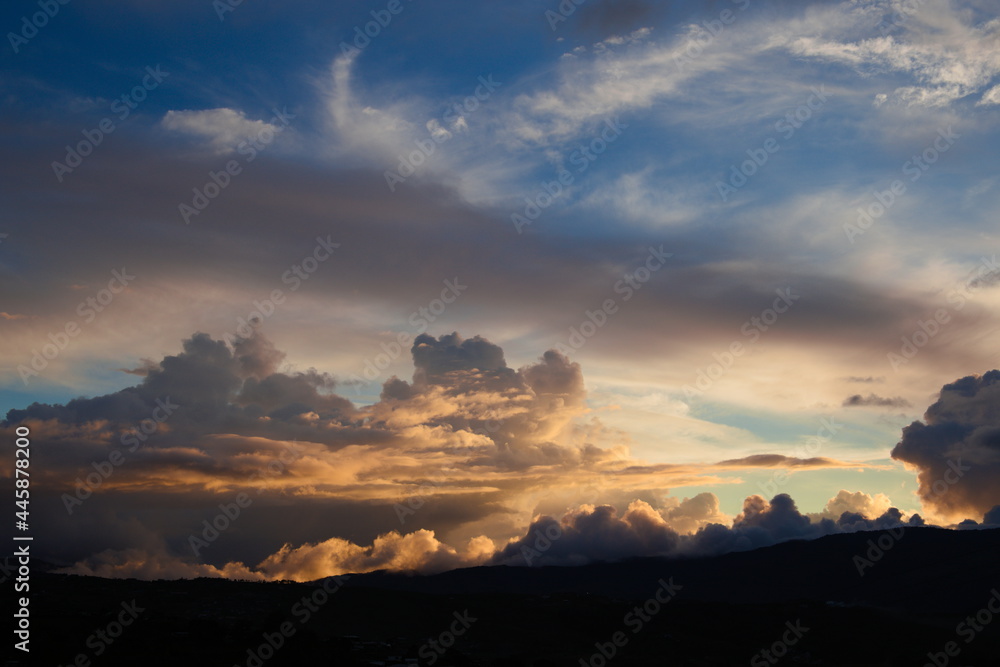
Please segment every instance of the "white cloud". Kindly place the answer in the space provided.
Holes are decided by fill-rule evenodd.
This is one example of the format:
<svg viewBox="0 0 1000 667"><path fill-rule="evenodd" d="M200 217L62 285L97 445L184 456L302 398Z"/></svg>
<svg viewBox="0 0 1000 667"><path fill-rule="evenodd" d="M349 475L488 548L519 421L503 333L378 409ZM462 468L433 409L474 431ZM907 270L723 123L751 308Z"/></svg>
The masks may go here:
<svg viewBox="0 0 1000 667"><path fill-rule="evenodd" d="M1000 105L1000 85L996 85L984 93L981 99L976 105Z"/></svg>
<svg viewBox="0 0 1000 667"><path fill-rule="evenodd" d="M980 24L972 24L969 13L944 0L926 0L916 11L903 9L908 4L889 1L850 3L813 7L802 20L774 26L772 45L798 56L851 66L863 77L893 74L911 79L912 83L898 86L887 99L906 106L945 107L968 95L983 91L1000 72L1000 21L994 20ZM907 16L905 20L883 22L886 16ZM879 106L886 98L875 100Z"/></svg>
<svg viewBox="0 0 1000 667"><path fill-rule="evenodd" d="M232 152L242 142L250 138L256 138L263 133L266 138L269 132L276 134L284 129L263 121L248 119L244 112L227 108L200 110L167 111L161 122L162 126L169 130L194 135L205 139L213 150L219 153Z"/></svg>

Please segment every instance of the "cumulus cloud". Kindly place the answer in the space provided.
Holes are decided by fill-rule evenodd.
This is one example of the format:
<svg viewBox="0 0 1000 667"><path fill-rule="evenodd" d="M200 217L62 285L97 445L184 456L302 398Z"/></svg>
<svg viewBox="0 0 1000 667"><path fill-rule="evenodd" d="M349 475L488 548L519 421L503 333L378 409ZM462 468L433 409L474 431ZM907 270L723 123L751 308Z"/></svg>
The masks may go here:
<svg viewBox="0 0 1000 667"><path fill-rule="evenodd" d="M111 538L109 506L118 507L129 528L111 541L152 554L135 571L149 575L176 572L178 544L183 548L201 519L242 492L252 495L255 505L239 521L259 528L245 547L274 554L262 571L293 561L308 569L322 555L329 568L401 567L410 562L465 562L444 545L412 558L405 555L434 542L432 532L400 537L388 528L399 521L393 505L417 493L428 498L424 517L446 529L527 508L534 494L561 488L568 493L583 484L598 489L626 452L598 422L576 422L587 412L581 367L554 350L517 370L507 367L501 348L478 336L466 339L455 333L438 337L420 336L413 342L414 380L388 379L377 404L360 408L338 394L335 378L315 369L298 372L283 370L285 356L259 331L250 338L227 343L199 333L184 341L182 351L141 367L138 384L114 393L57 404L36 403L8 412L0 431L11 435L20 424L30 426L40 462L36 488L49 495L38 505L67 530L59 545L60 555L104 574L124 571L121 553L88 565L103 537ZM312 517L337 517L324 536L275 553L273 549L288 541L289 526L267 519L273 508L308 503ZM371 548L348 546L347 541L329 537L345 529L378 538ZM148 547L148 534L160 534L174 549ZM668 482L674 478L652 470L639 483ZM350 522L343 507L352 507L360 522ZM86 537L76 530L85 525L93 529ZM380 516L364 530L356 526ZM314 536L323 529L315 525L308 534Z"/></svg>
<svg viewBox="0 0 1000 667"><path fill-rule="evenodd" d="M415 571L430 573L481 564L494 552L493 542L485 537L473 538L462 552L439 541L433 531L421 529L407 534L393 532L377 537L370 547L363 547L339 538L333 538L317 544L308 544L297 547L286 545L257 566L270 579L290 579L298 581L307 581L340 574L369 572L374 570Z"/></svg>
<svg viewBox="0 0 1000 667"><path fill-rule="evenodd" d="M508 544L495 555L493 562L497 564L537 564L575 565L597 560L613 560L642 555L666 555L676 551L680 537L648 503L637 499L630 504L621 517L612 505L584 506L566 515L559 521L549 516L537 517L531 524L523 537Z"/></svg>
<svg viewBox="0 0 1000 667"><path fill-rule="evenodd" d="M116 578L171 579L203 577L276 581L282 580L309 581L349 573L360 573L382 570L433 573L455 568L481 564L496 551L493 542L485 537L472 538L461 552L439 541L433 531L421 529L404 535L394 531L379 536L368 546L362 546L340 538L333 538L317 543L308 543L295 547L288 543L252 568L241 562L229 562L219 567L171 556L162 548L131 548L119 550L104 550L58 571L63 573Z"/></svg>
<svg viewBox="0 0 1000 667"><path fill-rule="evenodd" d="M704 492L698 494L691 498L684 498L679 501L673 497L665 499L666 506L660 509L660 513L671 528L681 534L693 534L703 527L710 524L727 524L731 522L731 518L721 511L718 497L714 493Z"/></svg>
<svg viewBox="0 0 1000 667"><path fill-rule="evenodd" d="M821 513L813 516L817 518L839 519L845 512L872 517L878 517L891 508L891 500L884 493L878 493L873 496L860 491L852 493L842 489L837 495L829 500Z"/></svg>
<svg viewBox="0 0 1000 667"><path fill-rule="evenodd" d="M902 440L892 449L892 457L918 469L919 495L925 509L948 518L978 518L1000 503L1000 371L992 370L982 375L967 376L942 387L938 400L926 410L923 421L915 421L903 429Z"/></svg>
<svg viewBox="0 0 1000 667"><path fill-rule="evenodd" d="M378 536L366 547L338 537L297 546L286 544L252 568L236 560L217 567L170 556L162 548L104 550L60 571L67 573L119 578L167 578L218 577L263 580L309 581L331 576L380 570L428 573L478 565L567 566L640 557L705 556L768 546L791 539L810 539L833 533L924 525L917 514L906 521L898 509L889 507L879 516L846 511L835 521L802 515L789 495L779 494L769 501L757 495L746 498L742 511L732 522L718 511L718 500L713 494L705 493L658 510L644 500L631 501L622 514L612 505L582 505L557 518L550 515L535 516L522 536L498 547L488 536L472 537L461 550L440 541L432 530L421 529L408 533L393 531ZM827 506L832 509L839 498L842 505L864 510L857 494L842 493Z"/></svg>
<svg viewBox="0 0 1000 667"><path fill-rule="evenodd" d="M707 522L690 534L680 534L674 526L683 526L676 509L658 510L642 500L632 501L621 516L614 506L582 506L558 519L551 516L536 516L524 535L498 550L492 563L512 565L567 565L650 556L692 556L713 555L762 547L793 539L811 539L830 534L904 526L920 526L924 523L916 514L907 521L897 508L888 508L880 515L845 512L837 521L820 517L812 519L799 511L793 499L786 494L778 494L769 501L758 494L745 499L742 512L731 522ZM704 508L697 514L725 519L717 513L717 498L712 494L700 494L693 503ZM689 511L692 503L686 501L680 505Z"/></svg>
<svg viewBox="0 0 1000 667"><path fill-rule="evenodd" d="M519 369L509 368L501 348L483 337L419 335L412 344L414 372L410 383L394 376L384 383L380 401L360 408L338 394L336 378L319 370L287 371L284 354L258 331L250 338L224 342L199 333L184 341L182 352L142 365L139 384L111 394L53 405L37 403L9 412L0 430L9 433L19 424L30 425L43 472L36 482L52 524L65 527L60 553L77 573L148 578L202 576L301 580L380 569L430 572L482 563L513 563L533 550L530 562L569 564L642 556L719 553L842 531L903 524L903 515L884 498L841 492L818 517L802 514L788 495L748 498L735 520L724 514L714 493L679 499L663 493L668 485L717 482L713 471L758 468L820 469L864 465L823 458L801 459L768 453L707 464L650 464L631 458L617 436L587 416L586 393L581 366L554 349ZM240 545L211 548L212 562L198 562L183 554L201 521L242 492L254 498L238 521ZM302 507L302 516L320 517L303 537L294 539L284 518L291 507ZM416 524L399 531L400 506L424 508ZM534 513L541 497L567 500L555 513ZM97 474L115 450L125 459L109 472ZM534 517L522 534L515 517ZM617 504L597 504L613 489Z"/></svg>

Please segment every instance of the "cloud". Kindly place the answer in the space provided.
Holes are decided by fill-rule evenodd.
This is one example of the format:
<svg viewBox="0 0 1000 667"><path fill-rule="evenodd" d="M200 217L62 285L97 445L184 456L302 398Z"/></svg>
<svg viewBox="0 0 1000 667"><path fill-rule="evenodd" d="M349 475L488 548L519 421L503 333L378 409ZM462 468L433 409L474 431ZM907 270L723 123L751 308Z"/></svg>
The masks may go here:
<svg viewBox="0 0 1000 667"><path fill-rule="evenodd" d="M714 465L721 467L744 468L845 468L872 467L872 465L856 462L848 462L822 457L798 458L775 454L761 454L722 461Z"/></svg>
<svg viewBox="0 0 1000 667"><path fill-rule="evenodd" d="M675 498L664 499L668 506L659 509L660 513L672 529L683 535L696 533L699 529L710 524L726 524L731 522L731 518L721 511L718 498L714 493L704 492L698 494L691 498L684 498L678 502Z"/></svg>
<svg viewBox="0 0 1000 667"><path fill-rule="evenodd" d="M913 3L870 2L815 5L801 22L775 26L772 44L779 45L793 55L849 66L865 77L888 73L904 76L909 82L894 88L884 99L903 106L945 107L967 96L982 93L981 103L992 102L992 81L1000 72L1000 49L997 45L1000 23L996 19L977 22L975 13L954 7L950 2L926 2L914 8Z"/></svg>
<svg viewBox="0 0 1000 667"><path fill-rule="evenodd" d="M926 510L948 517L979 517L1000 503L1000 371L992 370L984 374L968 376L942 387L938 399L925 412L923 422L915 421L903 429L902 440L892 449L892 457L918 469L919 496Z"/></svg>
<svg viewBox="0 0 1000 667"><path fill-rule="evenodd" d="M161 126L168 130L192 135L204 139L216 153L229 153L235 150L240 143L250 138L274 136L281 132L282 128L264 121L248 119L243 111L226 108L203 110L169 110L162 119Z"/></svg>
<svg viewBox="0 0 1000 667"><path fill-rule="evenodd" d="M989 526L1000 526L1000 504L985 513L981 524Z"/></svg>
<svg viewBox="0 0 1000 667"><path fill-rule="evenodd" d="M646 0L599 0L598 2L588 3L580 6L578 27L582 32L595 34L604 37L626 34L646 26L659 23L669 9L669 3L659 3ZM555 24L560 31L564 24ZM609 41L615 38L609 37Z"/></svg>
<svg viewBox="0 0 1000 667"><path fill-rule="evenodd" d="M1000 85L994 86L984 93L981 99L977 104L978 105L990 106L995 105L1000 105Z"/></svg>
<svg viewBox="0 0 1000 667"><path fill-rule="evenodd" d="M432 531L422 529L407 533L393 531L377 536L368 547L339 538L294 546L287 543L252 568L235 560L218 567L169 556L161 548L105 550L60 571L116 578L188 578L201 576L267 580L309 581L336 575L383 570L428 573L478 565L567 566L640 557L713 555L762 547L793 539L810 539L834 533L924 525L916 514L905 522L901 511L891 507L875 518L845 511L837 521L801 515L791 497L781 493L769 501L758 495L746 498L742 511L732 522L718 512L718 498L708 492L658 510L645 500L631 500L622 514L612 505L581 505L558 518L540 514L531 521L523 535L499 547L485 535L470 539L461 550L440 541ZM827 509L841 503L863 510L858 494L840 493Z"/></svg>
<svg viewBox="0 0 1000 667"><path fill-rule="evenodd" d="M108 578L134 578L146 580L160 580L188 579L204 577L255 580L266 580L265 576L259 572L253 571L240 563L230 563L221 568L201 563L194 563L160 553L134 548L120 550L105 550L65 568L58 570L59 573Z"/></svg>
<svg viewBox="0 0 1000 667"><path fill-rule="evenodd" d="M616 509L611 505L584 506L566 515L559 521L547 516L538 517L531 523L525 536L508 544L496 554L493 560L494 564L538 564L577 565L596 560L618 560L629 557L640 556L668 555L676 550L681 538L648 503L637 499L631 503L620 518Z"/></svg>
<svg viewBox="0 0 1000 667"><path fill-rule="evenodd" d="M414 381L389 378L377 403L359 408L338 394L334 377L314 369L298 372L282 370L285 356L260 332L228 344L199 332L183 342L183 351L143 365L138 384L110 394L58 404L37 403L8 412L0 431L12 434L16 425L29 424L44 472L36 481L52 525L91 526L89 535L66 530L59 556L80 560L97 552L91 548L111 533L108 502L138 523L127 532L145 544L150 534L162 534L171 547L140 569L151 573L186 544L185 522L194 535L201 519L243 492L255 499L241 523L259 526L247 550L273 549L287 541L288 525L265 522L272 509L293 503L307 505L311 516L340 515L327 530L335 533L353 525L347 514L380 519L357 533L382 537L375 545L396 544L388 527L399 522L394 505L416 494L427 499L421 518L447 529L526 509L531 497L544 489L571 490L584 484L601 486L626 451L596 422L576 423L587 412L581 368L558 352L548 351L536 362L516 370L507 367L501 348L481 337L419 335L413 343ZM352 563L407 563L407 556L384 557L381 547L366 555L326 535L268 561L274 565L325 550ZM400 549L407 553L431 540L424 536L401 538ZM165 518L183 506L199 508L186 521ZM638 481L677 479L651 472ZM104 571L118 571L117 561L105 559ZM114 539L135 549L125 534ZM451 552L443 547L437 557L446 560Z"/></svg>
<svg viewBox="0 0 1000 667"><path fill-rule="evenodd" d="M105 550L60 570L61 573L116 578L170 579L203 577L276 581L284 580L309 581L350 573L360 573L382 570L433 573L456 568L482 564L496 551L493 542L485 537L473 538L461 552L439 541L432 530L418 530L404 535L395 531L378 536L369 546L362 546L340 538L332 538L321 542L303 544L297 547L287 544L252 568L241 562L229 562L220 567L194 562L167 554L164 550L132 548L120 550Z"/></svg>
<svg viewBox="0 0 1000 667"><path fill-rule="evenodd" d="M413 356L415 368L415 382L425 384L440 382L449 372L460 371L495 371L498 377L513 377L513 372L507 369L502 349L478 336L465 340L454 333L437 339L423 333L415 339L413 347Z"/></svg>
<svg viewBox="0 0 1000 667"><path fill-rule="evenodd" d="M880 407L911 407L911 403L904 398L900 397L889 398L879 396L873 393L869 393L867 397L857 394L845 398L842 404L843 407L875 406Z"/></svg>
<svg viewBox="0 0 1000 667"><path fill-rule="evenodd" d="M713 555L768 546L791 539L811 539L830 534L923 524L919 516L904 522L902 512L888 507L880 516L870 519L861 514L844 513L842 522L820 517L813 520L799 512L793 499L786 494L779 494L769 501L756 494L745 499L742 512L728 525L713 521L705 523L689 534L680 534L670 520L678 518L676 509L658 510L645 501L632 501L621 516L614 506L582 506L558 519L551 516L536 516L524 535L498 550L492 562L496 564L519 565L574 565L600 560L620 560L633 557ZM703 518L717 514L717 498L712 494L700 494L695 502L709 510L693 513ZM692 504L686 500L679 507L689 510ZM857 499L848 494L849 501Z"/></svg>
<svg viewBox="0 0 1000 667"><path fill-rule="evenodd" d="M398 571L419 571L423 573L432 573L456 568L482 564L494 551L493 542L486 537L474 538L462 552L440 542L431 530L420 530L407 534L393 532L377 537L370 547L361 547L342 539L334 538L318 544L308 544L295 548L286 544L281 550L269 557L258 566L270 579L290 579L305 581L342 574L367 572L383 569Z"/></svg>
<svg viewBox="0 0 1000 667"><path fill-rule="evenodd" d="M235 338L228 343L199 332L183 342L181 352L142 365L138 384L107 395L10 410L0 430L10 434L18 424L30 425L42 472L36 481L48 525L61 527L58 557L75 563L71 572L140 577L213 576L301 580L378 569L434 571L475 564L514 562L530 547L539 552L538 562L567 564L648 555L719 553L903 521L884 498L841 492L820 516L803 515L787 495L747 498L741 513L731 522L711 492L680 499L665 494L668 486L733 482L714 475L717 471L767 468L814 469L876 466L830 459L761 454L704 464L652 464L630 457L619 436L589 415L581 366L553 349L518 370L508 367L501 347L480 336L418 334L411 347L414 371L411 383L393 376L384 383L379 402L359 407L337 393L337 378L317 370L289 371L282 353L258 330L249 338ZM210 548L211 562L199 563L184 555L203 521L242 493L251 499L233 532ZM292 527L284 520L291 506L310 524ZM559 540L540 550L537 536L559 532ZM543 498L557 512L535 512ZM597 504L611 494L617 503Z"/></svg>
<svg viewBox="0 0 1000 667"><path fill-rule="evenodd" d="M814 515L816 519L823 518L838 520L845 512L872 517L878 517L891 508L891 501L884 493L878 493L873 496L860 491L852 493L846 490L840 490L837 495L829 500L821 513Z"/></svg>

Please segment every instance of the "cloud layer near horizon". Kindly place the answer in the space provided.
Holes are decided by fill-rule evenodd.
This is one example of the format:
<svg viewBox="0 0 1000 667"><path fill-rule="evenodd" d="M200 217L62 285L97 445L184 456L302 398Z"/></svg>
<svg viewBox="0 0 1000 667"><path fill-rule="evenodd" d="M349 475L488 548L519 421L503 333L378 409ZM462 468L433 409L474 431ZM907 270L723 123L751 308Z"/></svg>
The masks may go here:
<svg viewBox="0 0 1000 667"><path fill-rule="evenodd" d="M67 571L112 576L219 576L299 580L378 569L434 571L476 564L568 564L645 555L713 554L851 530L923 524L918 515L907 518L884 497L842 490L819 514L802 514L787 494L748 497L735 520L724 515L713 492L682 499L669 495L671 488L724 481L717 473L764 468L815 470L872 466L820 457L800 459L779 455L761 455L697 465L649 464L632 457L623 441L587 412L582 369L554 349L517 371L507 366L502 349L481 337L419 335L412 344L413 382L393 377L385 381L380 402L360 408L336 393L337 379L318 370L282 371L284 355L259 331L230 345L199 333L184 342L183 351L130 372L143 376L138 385L108 395L10 411L0 430L12 436L18 424L30 427L38 460L41 515L65 537L47 556L77 562ZM967 378L942 390L942 402L993 386L993 373L981 379ZM305 526L281 519L287 513L314 515ZM992 412L959 410L967 418L989 422ZM984 469L973 481L995 477L997 472ZM987 503L988 490L974 496ZM940 401L927 412L938 416Z"/></svg>

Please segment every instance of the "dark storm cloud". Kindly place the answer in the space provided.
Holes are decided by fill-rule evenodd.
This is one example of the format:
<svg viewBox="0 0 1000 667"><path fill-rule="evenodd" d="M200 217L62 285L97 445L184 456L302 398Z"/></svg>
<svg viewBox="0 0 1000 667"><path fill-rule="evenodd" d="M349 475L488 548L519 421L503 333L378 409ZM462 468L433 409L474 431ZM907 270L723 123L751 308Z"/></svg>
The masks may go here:
<svg viewBox="0 0 1000 667"><path fill-rule="evenodd" d="M183 343L183 353L165 357L157 366L148 368L140 384L105 396L75 399L63 405L32 404L26 408L8 411L4 425L8 426L29 420L54 420L67 425L82 425L103 420L122 425L129 425L147 418L164 401L181 406L176 417L170 420L171 427L181 425L206 433L223 424L252 433L257 415L280 409L295 409L286 419L308 411L348 413L353 409L350 402L339 397L319 394L319 388L330 389L334 385L330 378L315 373L279 374L276 367L283 357L263 336L237 340L233 348L204 334L196 334Z"/></svg>
<svg viewBox="0 0 1000 667"><path fill-rule="evenodd" d="M885 513L873 519L868 518L857 512L845 512L835 521L839 527L848 531L871 530L879 530L897 527L902 525L913 526L922 526L926 524L919 514L913 515L904 523L901 512L895 508L889 508Z"/></svg>
<svg viewBox="0 0 1000 667"><path fill-rule="evenodd" d="M744 502L743 510L729 526L711 522L690 535L679 535L662 514L643 501L633 501L621 517L614 507L608 505L582 509L567 514L560 520L550 516L540 516L533 521L523 537L509 543L495 554L492 563L515 565L567 565L648 556L689 555L713 555L762 547L793 539L811 539L830 534L924 524L918 515L905 522L900 511L892 507L879 517L869 519L860 514L845 512L839 521L822 519L816 522L799 512L793 499L786 494L778 494L770 501L760 496L750 496Z"/></svg>
<svg viewBox="0 0 1000 667"><path fill-rule="evenodd" d="M869 396L864 396L857 394L845 398L841 406L845 407L874 406L879 407L911 407L910 402L904 398L900 397L882 397L870 392Z"/></svg>
<svg viewBox="0 0 1000 667"><path fill-rule="evenodd" d="M984 514L983 525L992 526L1000 526L1000 505L997 505Z"/></svg>
<svg viewBox="0 0 1000 667"><path fill-rule="evenodd" d="M926 410L923 422L915 421L903 429L902 439L892 451L892 457L915 466L919 471L919 495L925 506L946 516L960 514L980 516L1000 504L1000 371L992 370L980 376L967 376L942 387L938 400Z"/></svg>
<svg viewBox="0 0 1000 667"><path fill-rule="evenodd" d="M615 507L605 505L567 515L561 522L545 515L533 521L524 537L507 545L494 556L494 564L544 564L573 565L599 560L613 560L642 555L665 555L674 552L681 538L652 507L641 501L634 501L620 518Z"/></svg>
<svg viewBox="0 0 1000 667"><path fill-rule="evenodd" d="M500 375L512 375L512 371L507 368L501 348L478 336L464 340L455 333L437 338L424 334L419 335L413 342L413 358L415 369L414 379L415 383L427 384L441 382L447 374L453 371L474 371L493 372Z"/></svg>
<svg viewBox="0 0 1000 667"><path fill-rule="evenodd" d="M29 424L39 457L39 510L65 537L51 555L55 559L84 558L101 542L101 528L115 507L135 525L136 544L126 545L128 531L109 533L108 549L140 548L164 558L183 552L188 532L207 514L242 491L256 499L255 509L241 525L244 538L212 554L250 553L256 562L288 541L322 543L332 530L347 539L370 540L401 523L393 505L403 496L427 496L419 525L447 531L464 523L510 512L506 504L525 489L558 479L562 483L618 456L584 439L586 431L569 427L573 419L585 411L581 367L554 350L519 370L507 368L501 348L479 336L464 340L458 333L418 337L413 344L414 383L392 378L384 384L382 402L361 409L337 394L333 377L316 370L294 373L280 370L284 357L260 332L230 345L200 333L184 341L182 352L145 365L140 383L114 393L55 405L36 403L8 412L0 431L12 434L16 425ZM292 532L283 525L289 495L311 519ZM430 493L418 485L432 481Z"/></svg>

